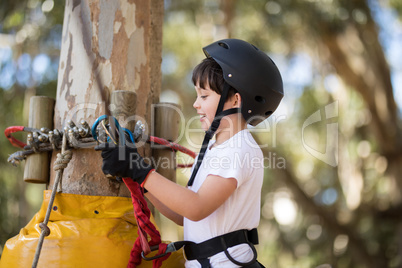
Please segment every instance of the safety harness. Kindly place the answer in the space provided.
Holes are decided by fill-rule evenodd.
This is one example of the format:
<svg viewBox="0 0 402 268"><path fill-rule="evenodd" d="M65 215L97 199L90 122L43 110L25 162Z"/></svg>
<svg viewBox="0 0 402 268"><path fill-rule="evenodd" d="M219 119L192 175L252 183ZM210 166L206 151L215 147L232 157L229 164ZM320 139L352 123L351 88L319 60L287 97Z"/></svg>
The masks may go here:
<svg viewBox="0 0 402 268"><path fill-rule="evenodd" d="M235 264L244 267L255 263L257 258L257 254L254 245L258 243L258 236L257 229L252 229L251 231L247 230L240 230L232 232L219 236L210 239L200 243L196 243L189 241L182 241L174 242L173 244L176 249L179 249L184 246L184 250L186 255L187 260L197 260L201 264L202 268L207 268L211 267L209 257L219 253L224 252L228 259ZM248 244L252 250L254 255L253 259L246 263L242 263L237 261L228 253L228 248L241 244Z"/></svg>

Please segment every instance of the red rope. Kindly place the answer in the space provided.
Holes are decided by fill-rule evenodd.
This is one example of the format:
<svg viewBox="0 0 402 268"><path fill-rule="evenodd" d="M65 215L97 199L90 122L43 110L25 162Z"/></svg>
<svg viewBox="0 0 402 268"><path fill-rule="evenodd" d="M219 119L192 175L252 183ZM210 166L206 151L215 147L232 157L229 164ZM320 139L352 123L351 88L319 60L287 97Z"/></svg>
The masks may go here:
<svg viewBox="0 0 402 268"><path fill-rule="evenodd" d="M196 157L196 153L192 151L185 147L178 144L174 143L162 138L151 136L150 137L150 141L153 142L166 146L174 150L176 150L186 154L194 158Z"/></svg>
<svg viewBox="0 0 402 268"><path fill-rule="evenodd" d="M8 140L9 140L12 145L18 147L23 148L27 145L26 144L18 140L11 135L12 133L17 132L24 131L24 127L22 126L11 126L7 128L6 128L4 132L5 135Z"/></svg>
<svg viewBox="0 0 402 268"><path fill-rule="evenodd" d="M153 268L159 267L162 266L162 262L167 259L170 255L172 253L168 253L166 256L159 258L153 261ZM168 245L166 243L162 243L159 245L159 249L157 254L160 254L158 255L165 253Z"/></svg>
<svg viewBox="0 0 402 268"><path fill-rule="evenodd" d="M155 245L159 245L159 249L158 254L163 254L166 250L167 244L162 243L159 231L156 228L150 221L150 211L147 205L146 201L143 196L143 192L141 188L137 182L135 182L130 178L123 178L124 182L130 191L132 199L133 206L138 228L138 237L134 244L134 245L130 254L130 259L127 268L134 268L141 264L142 259L141 254L143 251L146 256L150 251L150 247ZM170 252L165 256L157 259L153 261L153 268L159 268L162 264L163 260L167 259L170 256ZM150 236L151 240L148 242L147 236Z"/></svg>

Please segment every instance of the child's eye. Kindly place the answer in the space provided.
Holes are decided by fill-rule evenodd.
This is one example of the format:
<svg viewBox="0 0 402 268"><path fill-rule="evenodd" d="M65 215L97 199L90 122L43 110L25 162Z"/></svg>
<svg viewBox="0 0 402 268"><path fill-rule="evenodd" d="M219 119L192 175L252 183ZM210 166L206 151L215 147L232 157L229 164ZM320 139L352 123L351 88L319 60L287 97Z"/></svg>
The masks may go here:
<svg viewBox="0 0 402 268"><path fill-rule="evenodd" d="M201 99L205 99L209 96L205 95L200 96Z"/></svg>

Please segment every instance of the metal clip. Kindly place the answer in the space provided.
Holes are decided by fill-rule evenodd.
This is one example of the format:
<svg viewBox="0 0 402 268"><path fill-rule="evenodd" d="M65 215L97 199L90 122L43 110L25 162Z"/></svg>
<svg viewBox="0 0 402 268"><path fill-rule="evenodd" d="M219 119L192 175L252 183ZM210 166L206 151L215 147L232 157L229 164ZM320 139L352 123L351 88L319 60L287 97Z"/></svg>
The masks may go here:
<svg viewBox="0 0 402 268"><path fill-rule="evenodd" d="M80 123L81 126L78 128L78 132L81 137L83 137L83 138L88 136L90 132L90 128L88 123L84 120L81 120Z"/></svg>
<svg viewBox="0 0 402 268"><path fill-rule="evenodd" d="M135 125L134 132L133 131L133 136L136 142L137 141L142 137L142 136L145 130L145 127L144 122L143 124L141 120L138 120Z"/></svg>
<svg viewBox="0 0 402 268"><path fill-rule="evenodd" d="M68 120L67 123L68 127L70 128L74 128L76 126L74 122L72 120Z"/></svg>
<svg viewBox="0 0 402 268"><path fill-rule="evenodd" d="M44 134L42 134L38 136L38 140L43 143L47 142L48 140L48 135Z"/></svg>
<svg viewBox="0 0 402 268"><path fill-rule="evenodd" d="M165 252L161 254L150 257L146 257L144 251L142 251L141 256L144 260L149 261L163 257L167 255L167 254L178 250L175 246L173 242L169 244L168 244ZM155 245L150 247L152 253L153 250L154 251L159 250L159 245Z"/></svg>
<svg viewBox="0 0 402 268"><path fill-rule="evenodd" d="M49 137L49 141L52 145L53 150L57 150L61 145L62 141L61 133L56 129L52 130L54 131L49 131L48 135Z"/></svg>
<svg viewBox="0 0 402 268"><path fill-rule="evenodd" d="M161 254L158 254L154 256L150 257L146 257L144 251L141 252L141 256L144 260L148 261L151 261L165 256L169 253L167 252ZM159 245L156 245L151 247L150 246L151 252L154 251L160 250L159 249Z"/></svg>
<svg viewBox="0 0 402 268"><path fill-rule="evenodd" d="M39 148L38 143L38 134L37 132L33 132L31 135L31 133L27 135L27 143L35 153L38 153Z"/></svg>
<svg viewBox="0 0 402 268"><path fill-rule="evenodd" d="M43 128L40 128L40 132L45 133L47 133L51 130L45 127L41 127Z"/></svg>
<svg viewBox="0 0 402 268"><path fill-rule="evenodd" d="M68 137L69 145L74 148L75 148L79 147L79 143L77 137L78 133L78 129L76 132L75 129L69 129L68 132Z"/></svg>

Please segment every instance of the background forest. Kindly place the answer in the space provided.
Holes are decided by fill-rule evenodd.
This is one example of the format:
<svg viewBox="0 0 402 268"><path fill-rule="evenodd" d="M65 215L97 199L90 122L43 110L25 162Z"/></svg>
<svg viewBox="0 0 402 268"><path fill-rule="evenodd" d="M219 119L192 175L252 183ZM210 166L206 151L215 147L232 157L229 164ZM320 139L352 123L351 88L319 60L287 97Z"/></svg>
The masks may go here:
<svg viewBox="0 0 402 268"><path fill-rule="evenodd" d="M196 115L192 106L195 96L190 77L192 69L204 56L200 48L214 41L229 37L247 40L269 54L278 65L284 80L285 98L273 116L252 131L264 151L266 169L264 181L260 231L259 259L265 266L273 268L290 267L369 267L402 267L402 121L402 0L219 0L165 0L163 39L162 84L161 100L180 104L187 120ZM1 0L0 5L0 130L12 125L27 125L29 98L34 95L56 96L57 75L64 8L64 1L43 0ZM45 186L23 183L23 165L14 167L7 163L8 155L18 150L9 144L4 135L0 136L0 255L5 241L19 232L39 209ZM184 184L189 174L189 170L178 170L178 180ZM184 137L178 142L198 152L197 147ZM179 154L179 160L187 161ZM201 134L195 136L201 141Z"/></svg>

